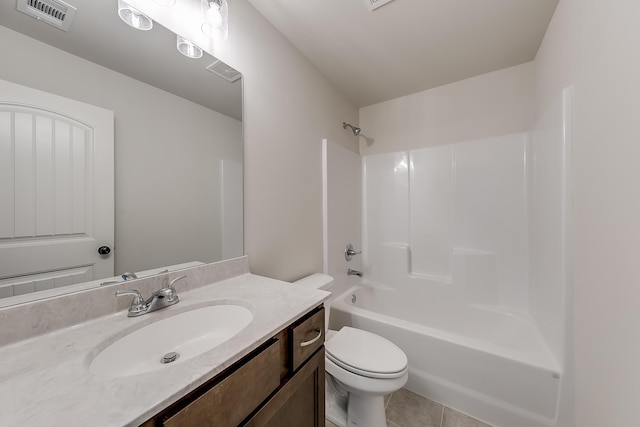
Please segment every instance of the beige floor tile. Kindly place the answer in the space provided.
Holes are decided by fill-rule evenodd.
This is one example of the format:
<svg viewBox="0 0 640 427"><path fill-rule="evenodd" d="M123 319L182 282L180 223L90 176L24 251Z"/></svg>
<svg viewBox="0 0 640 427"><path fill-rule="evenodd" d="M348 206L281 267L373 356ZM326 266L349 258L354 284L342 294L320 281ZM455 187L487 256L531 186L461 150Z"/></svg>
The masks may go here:
<svg viewBox="0 0 640 427"><path fill-rule="evenodd" d="M384 397L384 402L385 410L388 405L388 403L392 395L393 394L390 394Z"/></svg>
<svg viewBox="0 0 640 427"><path fill-rule="evenodd" d="M393 421L387 420L387 427L403 427L398 424L394 423Z"/></svg>
<svg viewBox="0 0 640 427"><path fill-rule="evenodd" d="M328 420L326 420L325 427L339 427L337 426L333 423Z"/></svg>
<svg viewBox="0 0 640 427"><path fill-rule="evenodd" d="M491 427L490 425L464 414L447 407L445 407L443 417L442 427Z"/></svg>
<svg viewBox="0 0 640 427"><path fill-rule="evenodd" d="M442 418L443 409L443 405L439 404L405 389L402 389L392 394L386 409L386 416L389 421L394 423L401 427L440 427Z"/></svg>

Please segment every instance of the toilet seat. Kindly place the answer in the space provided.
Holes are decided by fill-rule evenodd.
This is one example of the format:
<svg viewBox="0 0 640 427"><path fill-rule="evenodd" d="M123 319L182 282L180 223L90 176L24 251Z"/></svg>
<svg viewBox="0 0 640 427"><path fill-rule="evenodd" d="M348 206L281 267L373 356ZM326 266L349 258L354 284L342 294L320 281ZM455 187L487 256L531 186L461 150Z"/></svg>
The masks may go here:
<svg viewBox="0 0 640 427"><path fill-rule="evenodd" d="M394 344L384 338L366 331L349 327L344 327L325 343L326 358L347 371L369 378L389 379L402 377L407 372L407 359L405 353Z"/></svg>
<svg viewBox="0 0 640 427"><path fill-rule="evenodd" d="M365 396L385 396L398 390L406 384L408 377L408 369L397 378L373 378L357 374L347 370L331 361L328 357L325 361L325 367L327 375L335 380L350 393L355 393Z"/></svg>

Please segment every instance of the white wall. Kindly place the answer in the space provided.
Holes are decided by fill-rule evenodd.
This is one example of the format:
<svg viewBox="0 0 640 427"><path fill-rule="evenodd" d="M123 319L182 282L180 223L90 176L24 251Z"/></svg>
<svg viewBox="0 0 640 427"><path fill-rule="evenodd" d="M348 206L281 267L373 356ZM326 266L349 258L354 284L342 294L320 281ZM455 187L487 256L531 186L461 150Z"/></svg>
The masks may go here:
<svg viewBox="0 0 640 427"><path fill-rule="evenodd" d="M242 158L242 124L236 120L22 35L0 26L0 51L2 55L0 78L112 110L115 114L115 214L115 272L134 271L195 260L211 261L220 259L220 187L219 158L240 162Z"/></svg>
<svg viewBox="0 0 640 427"><path fill-rule="evenodd" d="M293 280L323 269L322 238L322 139L326 138L353 151L357 151L357 139L341 127L343 121L357 123L358 109L326 80L310 62L245 0L234 0L230 5L230 38L222 51L212 53L244 73L245 196L245 252L249 255L251 272L285 280Z"/></svg>
<svg viewBox="0 0 640 427"><path fill-rule="evenodd" d="M381 103L365 107L360 110L360 127L365 138L360 138L360 151L362 155L397 151L506 135L530 130L534 121L534 68L532 62L497 71Z"/></svg>
<svg viewBox="0 0 640 427"><path fill-rule="evenodd" d="M233 0L229 5L229 40L218 44L204 38L198 25L192 25L188 19L178 20L167 9L142 0L132 0L135 6L175 32L191 38L216 57L242 72L244 77L244 110L243 119L245 143L245 252L249 255L251 271L255 273L288 281L322 270L322 180L321 141L326 138L353 151L357 151L357 140L340 126L343 121L357 123L358 111L311 63L246 0ZM186 8L194 6L198 10L199 1L192 1Z"/></svg>
<svg viewBox="0 0 640 427"><path fill-rule="evenodd" d="M543 111L562 87L575 84L574 183L574 246L575 398L576 426L582 427L639 425L640 359L640 312L639 308L640 294L640 202L638 161L640 154L640 59L638 52L640 3L635 0L561 0L535 62L539 111Z"/></svg>
<svg viewBox="0 0 640 427"><path fill-rule="evenodd" d="M358 276L347 276L348 268L362 270L362 255L355 255L350 262L345 259L345 250L348 243L353 245L355 251L362 251L362 161L359 155L326 139L323 143L323 215L324 273L331 275L335 280L331 290L333 298L337 297L360 280Z"/></svg>

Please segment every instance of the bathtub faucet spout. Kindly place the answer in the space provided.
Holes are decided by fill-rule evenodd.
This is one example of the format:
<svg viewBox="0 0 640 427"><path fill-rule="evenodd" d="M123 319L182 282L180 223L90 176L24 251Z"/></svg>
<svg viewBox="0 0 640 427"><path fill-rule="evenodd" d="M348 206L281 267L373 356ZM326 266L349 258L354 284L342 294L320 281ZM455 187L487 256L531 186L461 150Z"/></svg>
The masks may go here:
<svg viewBox="0 0 640 427"><path fill-rule="evenodd" d="M363 272L349 268L347 274L350 276L354 275L359 277L363 277Z"/></svg>

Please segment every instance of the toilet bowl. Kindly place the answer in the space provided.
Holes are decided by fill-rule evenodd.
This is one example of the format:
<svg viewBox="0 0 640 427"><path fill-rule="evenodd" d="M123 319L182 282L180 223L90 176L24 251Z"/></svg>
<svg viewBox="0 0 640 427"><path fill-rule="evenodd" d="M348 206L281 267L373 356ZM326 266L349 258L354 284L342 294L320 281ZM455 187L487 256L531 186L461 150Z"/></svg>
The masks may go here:
<svg viewBox="0 0 640 427"><path fill-rule="evenodd" d="M355 328L344 327L337 331L328 330L330 309L329 303L325 303L325 324L326 338L325 345L326 395L326 417L335 424L342 427L386 427L386 420L384 408L384 396L398 390L404 386L408 378L408 368L407 357L401 349L388 340L375 334ZM293 283L328 290L333 283L333 277L323 274L314 274Z"/></svg>

